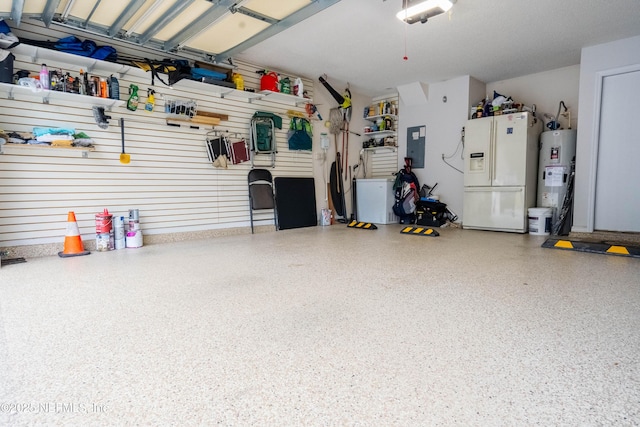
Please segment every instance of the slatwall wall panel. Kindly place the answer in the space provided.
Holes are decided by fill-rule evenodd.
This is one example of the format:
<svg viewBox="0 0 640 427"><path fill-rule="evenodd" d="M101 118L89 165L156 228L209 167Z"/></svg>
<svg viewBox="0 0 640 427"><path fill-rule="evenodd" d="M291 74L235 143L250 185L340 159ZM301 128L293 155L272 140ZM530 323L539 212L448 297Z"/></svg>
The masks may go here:
<svg viewBox="0 0 640 427"><path fill-rule="evenodd" d="M367 153L371 159L370 169L367 174L370 178L389 178L393 176L393 174L397 172L399 168L397 164L398 154L397 156L397 151L390 148L381 147Z"/></svg>
<svg viewBox="0 0 640 427"><path fill-rule="evenodd" d="M397 149L393 150L390 148L378 148L368 150L368 167L367 178L386 178L390 177L399 170ZM395 95L375 98L371 101L373 105L381 101L395 101L396 106L399 106L399 99L398 94L393 94ZM396 137L396 146L397 144L397 135ZM397 121L395 124L397 129Z"/></svg>
<svg viewBox="0 0 640 427"><path fill-rule="evenodd" d="M204 147L207 136L215 132L248 139L251 118L255 111L271 112L283 117L283 129L276 132L277 148L276 167L272 169L269 155L256 156L256 167L270 168L274 176L313 177L313 153L289 151L286 135L289 124L288 110L304 112L304 106L287 101L272 101L267 98L250 101L229 95L223 98L207 84L190 81L177 82L172 89L156 82L156 106L152 113L143 110L151 75L134 66L119 79L121 98L126 101L129 84L139 86L140 107L133 113L122 106L115 107L108 113L111 117L108 129L99 129L93 117L91 97L76 95L77 99L52 100L47 105L32 94L19 91L14 100L2 99L0 106L0 128L6 131L30 132L35 127L68 127L87 133L95 142L95 149L84 159L81 151L48 147L6 147L0 158L0 247L59 242L64 235L68 210L75 212L83 239L95 239L95 215L107 207L111 213L126 216L130 208L139 209L143 234L158 234L246 226L249 220L247 183L246 178L251 164L229 165L227 169L215 169L209 161ZM163 105L166 99L196 100L199 110L229 115L229 119L214 128L168 127ZM243 75L246 87L259 88L258 66L236 62L237 70ZM131 155L131 163L125 166L118 161L122 146L118 119L124 118L126 152ZM40 65L23 56L17 56L13 69L38 71ZM48 61L48 67L78 74L79 66ZM303 78L304 88L313 96L313 81ZM47 30L48 38L54 40L66 34ZM269 213L258 214L257 218L268 223ZM97 70L89 75L108 77ZM46 30L26 26L35 32Z"/></svg>

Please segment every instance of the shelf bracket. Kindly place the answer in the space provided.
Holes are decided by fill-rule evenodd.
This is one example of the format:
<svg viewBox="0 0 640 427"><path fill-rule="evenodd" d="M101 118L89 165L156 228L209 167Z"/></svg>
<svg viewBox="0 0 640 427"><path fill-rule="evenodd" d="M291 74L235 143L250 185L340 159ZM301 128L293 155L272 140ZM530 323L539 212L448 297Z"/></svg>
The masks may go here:
<svg viewBox="0 0 640 427"><path fill-rule="evenodd" d="M35 47L35 48L32 55L30 57L32 63L38 63L38 47Z"/></svg>
<svg viewBox="0 0 640 427"><path fill-rule="evenodd" d="M42 101L43 104L49 104L49 95L45 95L47 96L43 96Z"/></svg>
<svg viewBox="0 0 640 427"><path fill-rule="evenodd" d="M227 94L232 93L232 90L230 90L226 92L220 92L220 98L223 99L224 99Z"/></svg>
<svg viewBox="0 0 640 427"><path fill-rule="evenodd" d="M121 69L117 71L119 78L123 78L130 70L130 67L126 65L123 65Z"/></svg>
<svg viewBox="0 0 640 427"><path fill-rule="evenodd" d="M85 72L90 73L92 72L92 71L95 67L97 63L97 61L94 61L93 63L87 66L87 71Z"/></svg>
<svg viewBox="0 0 640 427"><path fill-rule="evenodd" d="M15 100L15 98L13 94L14 90L14 88L10 88L10 90L9 90L7 99L10 100Z"/></svg>

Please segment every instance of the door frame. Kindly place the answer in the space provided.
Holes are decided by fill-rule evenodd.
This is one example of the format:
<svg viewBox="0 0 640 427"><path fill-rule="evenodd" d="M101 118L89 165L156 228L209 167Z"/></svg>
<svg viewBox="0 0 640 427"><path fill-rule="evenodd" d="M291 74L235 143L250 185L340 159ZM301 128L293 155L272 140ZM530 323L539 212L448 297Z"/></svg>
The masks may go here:
<svg viewBox="0 0 640 427"><path fill-rule="evenodd" d="M589 188L587 206L588 210L587 215L587 232L594 232L595 226L596 186L598 167L598 157L600 142L600 130L602 94L604 78L612 76L640 71L640 64L634 64L632 65L605 70L596 73L596 84L594 102L594 117L592 130L594 137L593 143L591 149L591 163L589 166ZM576 158L576 163L580 160Z"/></svg>

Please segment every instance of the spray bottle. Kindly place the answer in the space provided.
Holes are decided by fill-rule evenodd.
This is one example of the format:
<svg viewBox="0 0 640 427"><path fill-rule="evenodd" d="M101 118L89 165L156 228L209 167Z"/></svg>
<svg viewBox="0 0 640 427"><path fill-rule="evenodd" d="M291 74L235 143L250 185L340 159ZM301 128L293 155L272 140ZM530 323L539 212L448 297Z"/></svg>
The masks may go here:
<svg viewBox="0 0 640 427"><path fill-rule="evenodd" d="M145 105L145 110L149 112L152 112L155 104L155 95L154 97L155 91L152 89L148 89L148 92L147 101Z"/></svg>
<svg viewBox="0 0 640 427"><path fill-rule="evenodd" d="M232 75L232 79L236 86L236 89L239 90L243 91L244 89L244 81L242 75L239 73L233 73Z"/></svg>
<svg viewBox="0 0 640 427"><path fill-rule="evenodd" d="M129 88L129 98L127 102L127 108L131 111L136 111L138 107L139 96L138 95L138 86L131 84Z"/></svg>

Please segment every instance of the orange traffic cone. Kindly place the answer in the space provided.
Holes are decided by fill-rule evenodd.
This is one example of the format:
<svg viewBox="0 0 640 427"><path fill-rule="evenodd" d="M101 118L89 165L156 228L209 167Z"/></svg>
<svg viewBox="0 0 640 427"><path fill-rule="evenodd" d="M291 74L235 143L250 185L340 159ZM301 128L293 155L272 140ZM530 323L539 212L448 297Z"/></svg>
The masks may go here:
<svg viewBox="0 0 640 427"><path fill-rule="evenodd" d="M57 254L61 257L69 257L87 255L91 253L84 250L83 244L80 235L74 211L70 211L68 214L68 220L66 233L63 250Z"/></svg>

